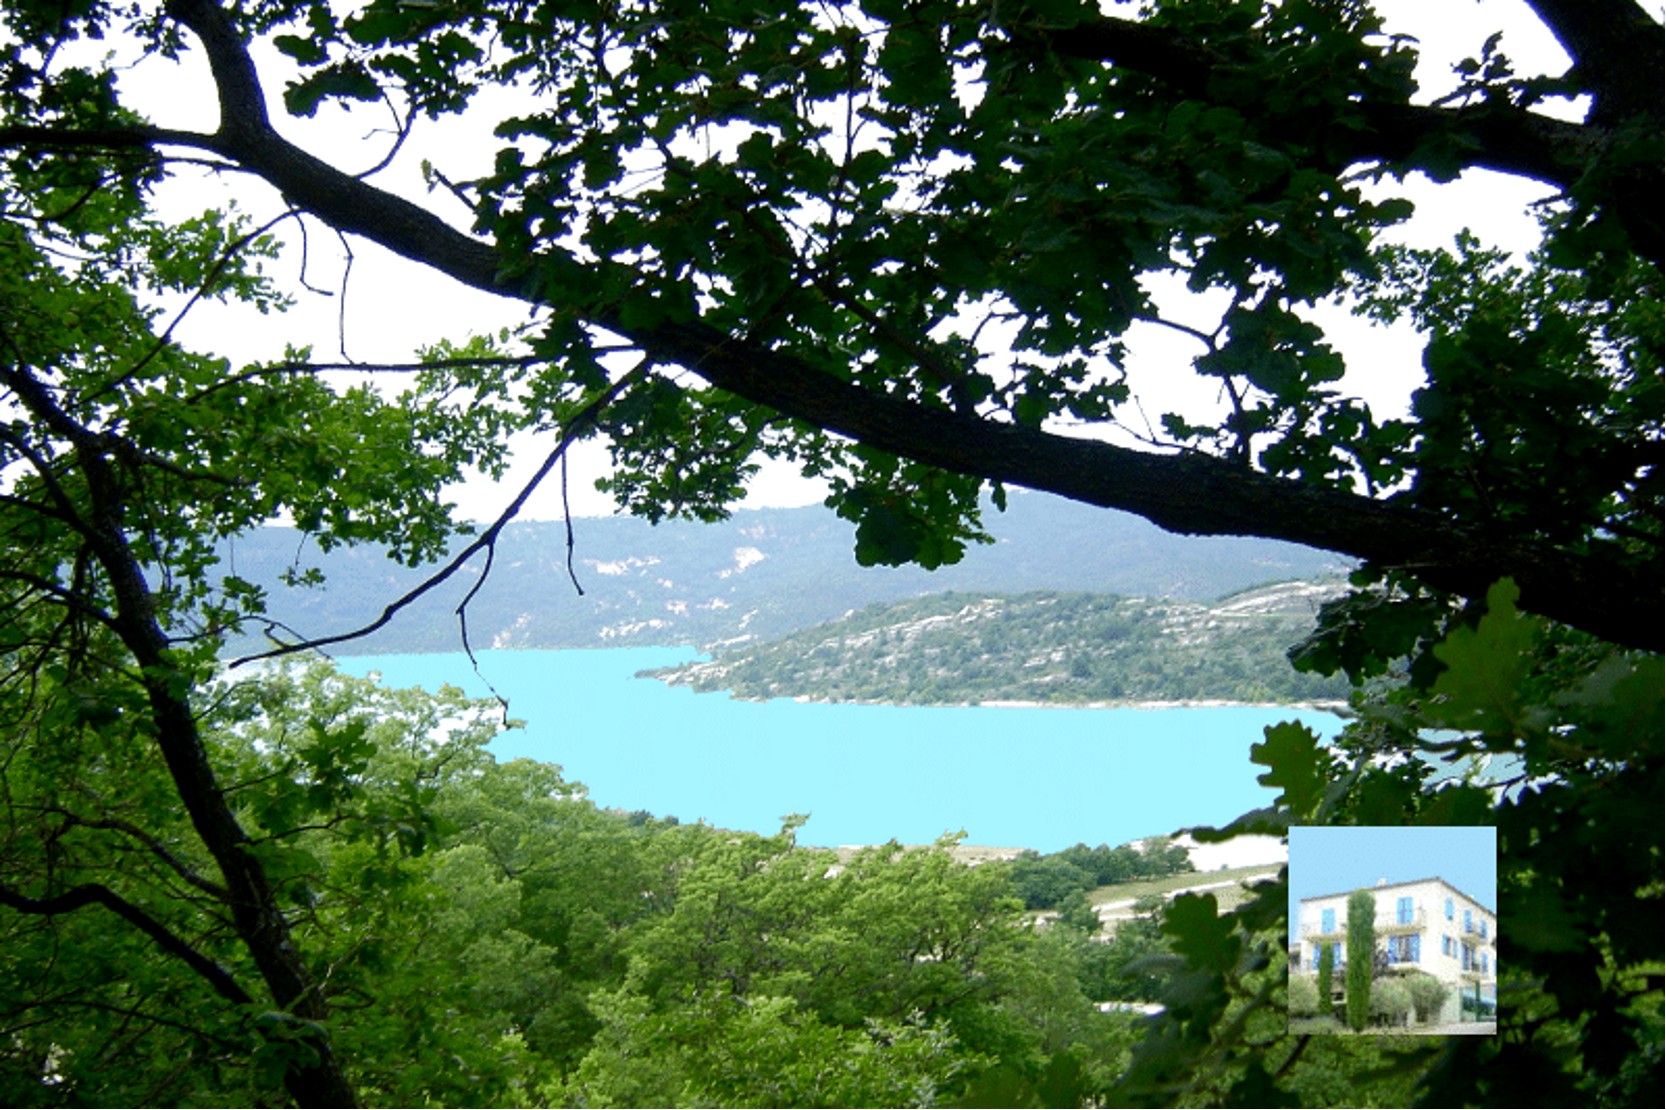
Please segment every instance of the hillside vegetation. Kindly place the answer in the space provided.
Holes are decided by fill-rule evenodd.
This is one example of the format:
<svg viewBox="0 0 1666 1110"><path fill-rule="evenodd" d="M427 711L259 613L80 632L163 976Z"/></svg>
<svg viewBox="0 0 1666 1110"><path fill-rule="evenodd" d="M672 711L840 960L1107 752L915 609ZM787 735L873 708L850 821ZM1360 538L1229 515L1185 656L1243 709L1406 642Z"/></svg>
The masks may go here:
<svg viewBox="0 0 1666 1110"><path fill-rule="evenodd" d="M1308 581L1259 586L1207 604L1091 593L1040 591L1012 595L948 592L865 609L770 642L721 647L711 660L648 672L664 680L704 691L727 690L746 698L792 697L826 701L929 705L1025 702L1068 704L1203 700L1249 703L1288 703L1346 698L1347 681L1297 673L1288 665L1285 652L1311 628L1313 610L1342 587L1334 581Z"/></svg>

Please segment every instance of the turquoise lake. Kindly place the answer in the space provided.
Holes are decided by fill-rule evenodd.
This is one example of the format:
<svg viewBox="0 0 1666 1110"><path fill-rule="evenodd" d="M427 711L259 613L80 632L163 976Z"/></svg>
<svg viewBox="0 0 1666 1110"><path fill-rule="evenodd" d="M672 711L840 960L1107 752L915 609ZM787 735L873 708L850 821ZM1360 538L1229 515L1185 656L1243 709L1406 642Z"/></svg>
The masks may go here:
<svg viewBox="0 0 1666 1110"><path fill-rule="evenodd" d="M585 784L597 805L773 834L787 813L811 815L798 837L805 844L921 843L964 829L968 843L1055 851L1078 842L1115 844L1192 825L1222 824L1250 809L1271 804L1276 792L1259 785L1248 753L1266 725L1298 717L1327 738L1341 723L1323 711L1256 708L1110 709L830 705L790 701L750 702L634 677L638 671L699 658L692 648L479 652L480 670L526 727L502 734L490 748L500 760L526 757L560 764L568 780ZM434 688L449 683L479 697L490 693L462 653L347 658L340 665L354 675L378 670L390 685Z"/></svg>

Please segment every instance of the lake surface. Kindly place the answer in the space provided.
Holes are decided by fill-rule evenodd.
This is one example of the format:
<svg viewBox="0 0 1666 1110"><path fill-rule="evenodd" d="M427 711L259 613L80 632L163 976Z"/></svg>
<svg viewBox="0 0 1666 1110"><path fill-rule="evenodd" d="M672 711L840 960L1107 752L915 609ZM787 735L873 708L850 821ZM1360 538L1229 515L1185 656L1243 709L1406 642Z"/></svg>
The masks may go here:
<svg viewBox="0 0 1666 1110"><path fill-rule="evenodd" d="M1119 709L904 707L744 701L634 677L636 671L698 659L694 649L637 649L479 652L480 669L526 727L502 734L490 747L500 760L527 757L559 764L600 805L763 833L776 833L785 814L811 815L798 837L803 844L921 843L964 829L968 843L1055 851L1078 842L1115 844L1192 825L1225 823L1247 810L1271 804L1277 792L1258 785L1248 751L1266 725L1297 717L1328 738L1339 730L1340 720L1321 711L1250 708ZM346 658L339 662L351 674L379 671L389 685L435 688L448 683L479 697L489 693L462 653Z"/></svg>

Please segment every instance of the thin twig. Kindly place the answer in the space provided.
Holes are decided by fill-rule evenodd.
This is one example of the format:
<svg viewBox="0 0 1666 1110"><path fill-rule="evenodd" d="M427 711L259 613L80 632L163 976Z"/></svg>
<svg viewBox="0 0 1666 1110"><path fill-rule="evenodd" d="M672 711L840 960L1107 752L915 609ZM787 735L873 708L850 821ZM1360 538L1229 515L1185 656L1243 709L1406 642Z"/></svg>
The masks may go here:
<svg viewBox="0 0 1666 1110"><path fill-rule="evenodd" d="M361 638L383 628L401 611L452 576L477 552L494 546L503 529L521 510L534 491L581 433L591 427L601 411L627 387L644 377L651 363L645 360L597 396L569 421L556 446L502 514L473 542L466 546L440 570L385 607L381 615L370 623L348 632L303 641L232 660L227 669L234 669L248 663L292 654Z"/></svg>
<svg viewBox="0 0 1666 1110"><path fill-rule="evenodd" d="M585 592L578 580L574 568L575 538L568 492L568 459L564 454L561 461L560 487L566 536L566 568L572 583L579 596L584 596Z"/></svg>

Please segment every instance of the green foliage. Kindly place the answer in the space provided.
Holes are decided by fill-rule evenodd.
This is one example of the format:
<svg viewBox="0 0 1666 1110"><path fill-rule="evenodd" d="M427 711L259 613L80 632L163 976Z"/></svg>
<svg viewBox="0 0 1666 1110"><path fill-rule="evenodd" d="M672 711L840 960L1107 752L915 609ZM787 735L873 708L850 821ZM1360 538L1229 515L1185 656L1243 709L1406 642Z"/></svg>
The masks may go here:
<svg viewBox="0 0 1666 1110"><path fill-rule="evenodd" d="M1364 1028L1369 1016L1374 1012L1372 999L1379 985L1372 981L1376 946L1375 919L1375 901L1370 892L1361 890L1350 895L1347 907L1345 993L1345 1005L1348 1025L1357 1032Z"/></svg>
<svg viewBox="0 0 1666 1110"><path fill-rule="evenodd" d="M1290 1014L1295 1017L1311 1017L1321 1012L1321 999L1325 997L1328 985L1328 976L1323 976L1316 982L1314 978L1294 973L1290 978L1287 987L1287 1005Z"/></svg>
<svg viewBox="0 0 1666 1110"><path fill-rule="evenodd" d="M792 844L791 827L768 839L599 811L551 765L494 762L482 747L496 730L489 707L447 692L396 691L320 667L279 669L216 691L213 741L246 824L282 889L299 944L331 972L324 990L340 1004L331 1035L365 1097L384 1104L516 1104L535 1098L592 1103L770 1105L886 1105L947 1098L999 1072L1012 1090L1039 1090L1068 1072L1077 1086L1108 1083L1131 1037L1126 1017L1096 1013L1080 989L1075 948L1025 929L1003 868L963 866L942 847L865 849L847 860ZM82 913L48 921L10 920L0 975L24 1014L70 992L82 1002L80 1016L21 1029L4 1055L10 1101L33 1105L49 1087L94 1103L166 1089L183 1101L256 1102L284 1069L283 1015L216 1004L185 969ZM129 827L76 826L77 873L119 877ZM134 877L136 893L183 864L176 857ZM222 939L212 951L235 971L248 960ZM165 1020L169 1007L195 999L190 1026ZM175 930L212 936L180 905ZM99 1048L125 1026L118 1066ZM14 758L9 783L20 788L33 763Z"/></svg>
<svg viewBox="0 0 1666 1110"><path fill-rule="evenodd" d="M1397 976L1388 976L1372 981L1369 999L1369 1013L1372 1018L1392 1026L1404 1025L1413 1006L1413 991Z"/></svg>
<svg viewBox="0 0 1666 1110"><path fill-rule="evenodd" d="M1662 715L1659 657L1624 652L1518 613L1507 585L1492 590L1492 610L1455 613L1426 632L1429 669L1414 666L1407 685L1355 698L1356 717L1333 744L1330 786L1313 819L1340 824L1496 824L1500 832L1500 938L1509 938L1510 955L1501 972L1500 1038L1452 1038L1437 1045L1396 1045L1395 1081L1430 1104L1532 1100L1549 1091L1574 1102L1653 1102L1657 1079L1639 1068L1660 1041L1658 988L1646 978L1657 960L1658 938L1645 941L1638 926L1658 913L1662 888L1649 870L1660 859L1658 774ZM1245 1074L1280 1048L1255 1046L1222 1014L1214 1042L1230 1074ZM1311 1044L1279 1087L1312 1100L1362 1101L1306 1071ZM1275 829L1289 816L1270 808L1203 837ZM1588 867L1593 850L1619 870L1612 879ZM1238 913L1238 936L1255 938L1255 918ZM1587 808L1597 796L1618 809L1601 815ZM1301 748L1292 748L1296 771L1307 763ZM1174 1080L1180 1089L1197 1092L1200 1084Z"/></svg>
<svg viewBox="0 0 1666 1110"><path fill-rule="evenodd" d="M1088 1008L1069 969L1066 953L1017 925L1020 911L999 868L960 866L943 849L868 848L838 866L832 853L793 848L789 832L775 838L725 837L678 829L657 834L681 848L674 903L627 933L628 971L617 991L592 997L600 1023L592 1048L553 1096L563 1100L781 1105L883 1104L940 1098L1000 1061L1037 1080L1051 1055L1098 1043L1093 1031L1107 1021Z"/></svg>
<svg viewBox="0 0 1666 1110"><path fill-rule="evenodd" d="M1099 886L1191 871L1193 867L1184 847L1165 842L1153 841L1142 845L1124 845L1113 849L1103 844L1091 849L1083 843L1046 855L1026 850L1006 865L1015 892L1028 909L1050 909Z"/></svg>
<svg viewBox="0 0 1666 1110"><path fill-rule="evenodd" d="M1275 801L1299 820L1313 813L1324 796L1329 759L1321 751L1318 737L1309 729L1295 722L1286 722L1266 728L1264 742L1251 747L1251 756L1254 762L1269 766L1272 770L1258 777L1258 782L1267 787L1280 787L1284 790Z"/></svg>

